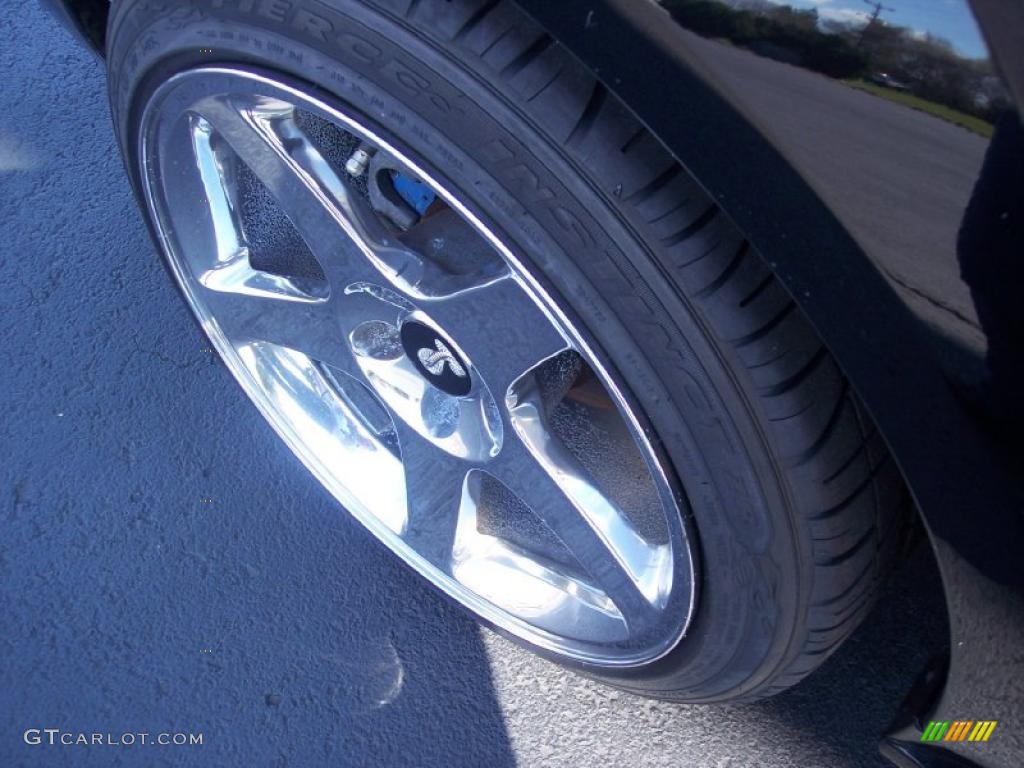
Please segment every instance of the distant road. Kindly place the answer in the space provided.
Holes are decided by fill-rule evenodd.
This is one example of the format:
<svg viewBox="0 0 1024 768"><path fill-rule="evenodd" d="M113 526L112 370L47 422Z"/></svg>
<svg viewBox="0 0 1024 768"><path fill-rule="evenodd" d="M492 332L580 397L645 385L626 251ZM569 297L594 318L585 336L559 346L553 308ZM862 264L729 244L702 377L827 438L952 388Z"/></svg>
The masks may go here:
<svg viewBox="0 0 1024 768"><path fill-rule="evenodd" d="M895 283L915 311L956 338L976 348L984 344L967 287L960 281L955 254L956 233L983 159L987 141L961 127L855 89L822 75L755 55L747 51L686 33L702 64L793 163Z"/></svg>

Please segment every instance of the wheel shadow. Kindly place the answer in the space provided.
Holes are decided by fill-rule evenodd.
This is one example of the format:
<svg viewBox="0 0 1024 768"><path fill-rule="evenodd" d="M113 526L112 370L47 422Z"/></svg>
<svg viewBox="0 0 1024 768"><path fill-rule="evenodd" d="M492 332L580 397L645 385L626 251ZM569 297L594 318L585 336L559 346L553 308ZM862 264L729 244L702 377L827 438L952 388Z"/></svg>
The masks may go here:
<svg viewBox="0 0 1024 768"><path fill-rule="evenodd" d="M934 656L948 650L949 629L939 572L927 542L923 540L894 577L872 613L860 628L822 667L796 687L764 702L751 706L762 709L765 717L776 720L788 730L806 733L849 760L835 765L891 767L889 762L864 747L876 745L896 714L897 708L928 661Z"/></svg>

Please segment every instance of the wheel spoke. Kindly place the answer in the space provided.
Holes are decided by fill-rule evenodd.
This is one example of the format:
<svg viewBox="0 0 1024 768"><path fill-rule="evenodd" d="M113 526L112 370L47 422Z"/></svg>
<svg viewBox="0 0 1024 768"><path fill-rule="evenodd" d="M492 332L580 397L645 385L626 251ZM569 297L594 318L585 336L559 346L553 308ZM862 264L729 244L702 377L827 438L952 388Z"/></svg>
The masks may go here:
<svg viewBox="0 0 1024 768"><path fill-rule="evenodd" d="M490 471L530 508L533 513L548 526L591 577L598 588L614 603L632 629L648 622L654 612L653 606L641 592L636 582L624 568L620 559L602 535L600 527L568 497L558 480L554 478L522 447L516 448L509 446L500 461Z"/></svg>
<svg viewBox="0 0 1024 768"><path fill-rule="evenodd" d="M570 631L584 635L592 633L620 642L628 637L628 628L619 610L603 591L593 585L589 579L576 572L566 573L564 561L555 562L523 545L510 541L498 532L481 532L479 515L484 481L484 473L474 472L468 476L460 510L451 570L453 576L485 598L550 631Z"/></svg>
<svg viewBox="0 0 1024 768"><path fill-rule="evenodd" d="M312 358L347 371L352 368L351 355L326 301L301 301L272 296L211 289L202 291L202 301L225 336L236 346L254 342L267 342L300 352Z"/></svg>
<svg viewBox="0 0 1024 768"><path fill-rule="evenodd" d="M408 511L406 528L403 534L405 541L439 567L446 569L451 559L459 511L468 466L463 462L436 448L398 418L395 419L405 476Z"/></svg>
<svg viewBox="0 0 1024 768"><path fill-rule="evenodd" d="M459 333L456 340L500 403L511 385L527 371L569 347L568 342L515 278L509 275L476 287L466 289L442 298L421 300L420 304L426 313L443 328L458 328Z"/></svg>
<svg viewBox="0 0 1024 768"><path fill-rule="evenodd" d="M223 150L218 148L212 140L212 129L208 122L194 116L190 121L191 144L204 194L204 205L208 206L215 246L212 250L204 245L188 249L193 256L192 268L198 274L210 269L221 267L236 261L248 261L248 253L244 244L239 221L239 203L236 165L228 161ZM178 233L195 236L201 233L193 229ZM191 209L197 207L195 201L189 201Z"/></svg>
<svg viewBox="0 0 1024 768"><path fill-rule="evenodd" d="M591 478L583 466L552 434L536 388L517 391L515 404L510 409L513 429L518 439L508 440L494 472L561 540L616 605L630 623L644 622L665 602L670 584L670 547L652 544L640 535L619 507Z"/></svg>
<svg viewBox="0 0 1024 768"><path fill-rule="evenodd" d="M199 110L268 189L321 263L330 283L343 286L360 278L372 280L380 271L416 281L424 268L422 259L391 236L369 206L334 169L296 122L294 106L268 98L241 103L225 97L205 99Z"/></svg>

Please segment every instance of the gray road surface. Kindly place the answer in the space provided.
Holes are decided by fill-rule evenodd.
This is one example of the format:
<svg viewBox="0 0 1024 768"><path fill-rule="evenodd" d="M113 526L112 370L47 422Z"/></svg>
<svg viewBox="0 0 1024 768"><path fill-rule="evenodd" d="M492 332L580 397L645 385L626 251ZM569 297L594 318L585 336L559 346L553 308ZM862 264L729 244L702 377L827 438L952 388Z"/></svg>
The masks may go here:
<svg viewBox="0 0 1024 768"><path fill-rule="evenodd" d="M874 744L900 696L930 653L943 645L944 622L937 577L924 554L912 558L866 626L805 684L766 703L741 707L678 706L635 699L569 675L481 629L425 586L346 515L277 441L216 361L167 280L137 212L111 138L102 67L29 2L0 11L0 276L0 492L0 766L254 766L629 766L859 768L882 765ZM202 732L204 746L27 746L21 736L30 727L90 732Z"/></svg>

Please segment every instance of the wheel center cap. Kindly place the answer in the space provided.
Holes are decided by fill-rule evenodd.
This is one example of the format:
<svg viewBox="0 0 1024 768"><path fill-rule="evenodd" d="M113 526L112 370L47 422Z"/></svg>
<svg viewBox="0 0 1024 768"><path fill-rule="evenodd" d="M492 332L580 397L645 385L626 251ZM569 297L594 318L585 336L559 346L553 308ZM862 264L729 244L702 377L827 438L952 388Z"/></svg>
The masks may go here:
<svg viewBox="0 0 1024 768"><path fill-rule="evenodd" d="M400 337L405 353L417 369L433 386L450 395L460 397L469 393L472 383L468 366L455 351L453 345L432 328L415 321L407 321L401 326Z"/></svg>

